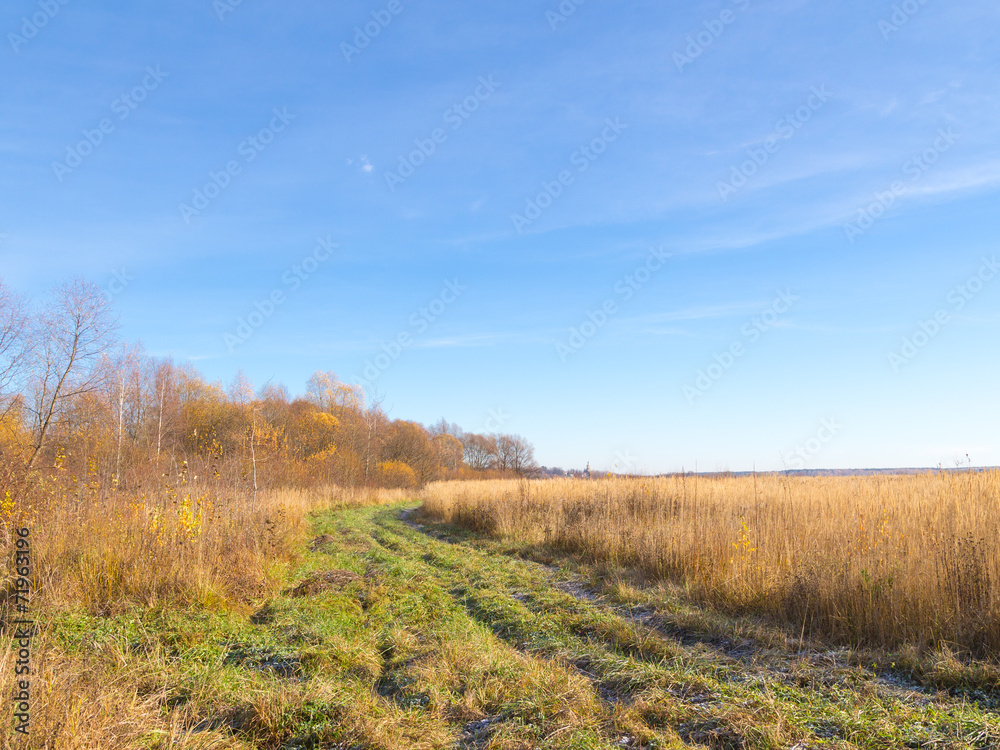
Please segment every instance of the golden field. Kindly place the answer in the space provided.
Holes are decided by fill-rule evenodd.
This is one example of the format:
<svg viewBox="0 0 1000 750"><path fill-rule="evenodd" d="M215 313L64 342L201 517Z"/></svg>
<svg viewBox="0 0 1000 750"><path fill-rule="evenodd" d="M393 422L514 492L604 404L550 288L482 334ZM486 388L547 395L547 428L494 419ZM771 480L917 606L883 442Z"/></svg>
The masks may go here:
<svg viewBox="0 0 1000 750"><path fill-rule="evenodd" d="M482 481L432 484L423 493L427 517L523 545L573 554L592 561L641 571L648 578L680 586L692 599L730 611L767 615L802 632L857 646L943 648L990 659L1000 655L1000 471L859 477L718 476Z"/></svg>
<svg viewBox="0 0 1000 750"><path fill-rule="evenodd" d="M29 528L32 552L33 604L47 608L79 607L93 614L112 614L133 606L154 607L158 605L211 606L225 602L246 602L262 596L271 583L273 568L287 563L310 530L309 515L314 510L401 502L407 496L400 490L321 487L311 490L288 488L262 491L255 500L250 494L219 495L204 484L186 482L159 488L150 494L118 493L84 486L72 493L62 489L36 490L34 504L26 509L0 504L0 545L12 560L14 528ZM1 569L6 580L12 580L12 570Z"/></svg>
<svg viewBox="0 0 1000 750"><path fill-rule="evenodd" d="M254 604L275 592L309 536L313 511L400 502L406 498L401 490L324 488L264 490L259 496L215 494L208 485L183 481L147 494L118 493L83 484L72 491L44 482L34 488L32 504L24 508L0 501L0 576L6 584L0 595L0 693L13 696L18 692L16 629L6 621L28 617L35 623L31 652L31 741L21 747L84 749L134 747L245 747L237 743L224 745L179 726L177 715L163 716L167 656L157 651L139 665L116 629L117 617L133 618L144 612L166 617L182 613L252 613ZM32 589L27 613L21 613L12 605L15 528L30 529ZM0 722L11 728L15 703L7 701L0 711ZM14 747L14 735L0 732L0 748ZM163 744L147 744L138 740L152 730ZM115 637L92 630L100 622L107 622ZM74 650L67 647L78 627L83 634ZM132 638L149 637L139 630Z"/></svg>

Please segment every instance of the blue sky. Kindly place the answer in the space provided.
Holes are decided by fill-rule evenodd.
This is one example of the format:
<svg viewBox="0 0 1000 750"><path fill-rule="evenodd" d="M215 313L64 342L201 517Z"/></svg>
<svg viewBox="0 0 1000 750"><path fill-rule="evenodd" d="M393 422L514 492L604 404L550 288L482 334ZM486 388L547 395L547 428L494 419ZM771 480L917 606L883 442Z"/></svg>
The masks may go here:
<svg viewBox="0 0 1000 750"><path fill-rule="evenodd" d="M315 369L333 370L346 380L373 376L391 417L431 422L444 416L469 430L519 432L534 441L541 464L650 471L952 465L968 453L974 465L1000 465L998 372L1000 183L997 4L988 1L839 2L728 0L689 3L529 2L494 3L181 0L167 4L0 1L0 167L0 276L37 297L66 275L84 275L109 290L126 333L155 354L193 360L209 378L229 381L241 367L258 385L273 378L300 392Z"/></svg>

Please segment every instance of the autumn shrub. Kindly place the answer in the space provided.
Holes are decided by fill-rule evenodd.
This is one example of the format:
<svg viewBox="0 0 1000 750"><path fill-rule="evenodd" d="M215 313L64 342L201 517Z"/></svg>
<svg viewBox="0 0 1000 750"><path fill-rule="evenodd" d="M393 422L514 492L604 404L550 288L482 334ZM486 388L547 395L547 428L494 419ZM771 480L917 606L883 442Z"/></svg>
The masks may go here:
<svg viewBox="0 0 1000 750"><path fill-rule="evenodd" d="M389 488L394 488L411 489L417 487L418 483L418 479L414 470L408 465L402 461L393 460L378 463L379 483L383 486Z"/></svg>

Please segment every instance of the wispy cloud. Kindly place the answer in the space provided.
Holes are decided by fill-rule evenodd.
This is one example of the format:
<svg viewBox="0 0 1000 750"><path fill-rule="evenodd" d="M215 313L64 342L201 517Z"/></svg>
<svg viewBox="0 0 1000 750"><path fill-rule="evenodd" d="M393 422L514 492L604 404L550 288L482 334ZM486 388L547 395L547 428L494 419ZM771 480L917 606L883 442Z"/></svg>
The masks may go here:
<svg viewBox="0 0 1000 750"><path fill-rule="evenodd" d="M468 334L438 338L415 342L412 348L417 349L468 348L491 346L503 344L525 344L550 343L552 335L556 333L557 329L540 330L513 332L491 332Z"/></svg>
<svg viewBox="0 0 1000 750"><path fill-rule="evenodd" d="M927 181L915 186L909 186L906 191L907 194L918 196L946 196L953 193L963 193L972 191L989 190L1000 185L1000 160L993 160L988 162L964 167L941 173L935 177L929 177Z"/></svg>
<svg viewBox="0 0 1000 750"><path fill-rule="evenodd" d="M889 334L899 330L900 326L879 326L869 327L847 326L828 325L801 323L785 320L780 322L785 329L808 332L844 335Z"/></svg>
<svg viewBox="0 0 1000 750"><path fill-rule="evenodd" d="M698 338L698 336L692 332L677 328L662 328L650 327L641 329L641 333L656 336L682 337L685 338Z"/></svg>
<svg viewBox="0 0 1000 750"><path fill-rule="evenodd" d="M656 323L686 321L695 321L742 316L761 309L768 302L762 301L758 303L737 303L726 305L692 308L643 316L621 319L639 323L645 323L649 324Z"/></svg>

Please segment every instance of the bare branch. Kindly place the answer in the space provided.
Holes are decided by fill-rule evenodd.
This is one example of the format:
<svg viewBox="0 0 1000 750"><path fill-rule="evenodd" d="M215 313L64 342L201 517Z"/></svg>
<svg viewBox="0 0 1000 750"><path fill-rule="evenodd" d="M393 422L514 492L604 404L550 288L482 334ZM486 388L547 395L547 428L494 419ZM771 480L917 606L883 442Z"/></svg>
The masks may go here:
<svg viewBox="0 0 1000 750"><path fill-rule="evenodd" d="M31 342L28 307L24 299L14 294L0 279L0 419L5 417L16 401L11 391L15 389L24 374L31 352Z"/></svg>
<svg viewBox="0 0 1000 750"><path fill-rule="evenodd" d="M32 407L34 422L34 443L27 464L28 472L32 469L61 408L68 399L94 390L100 385L101 371L96 365L101 357L114 345L117 322L102 291L94 284L81 280L74 280L63 284L54 291L47 307L37 318L35 335L39 345L34 350L33 365L34 397Z"/></svg>

